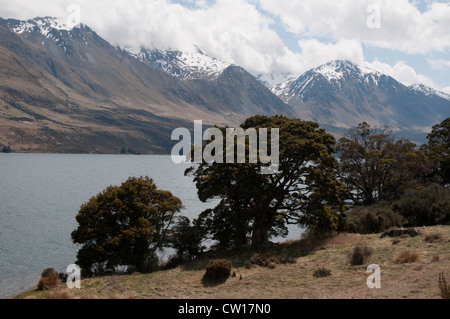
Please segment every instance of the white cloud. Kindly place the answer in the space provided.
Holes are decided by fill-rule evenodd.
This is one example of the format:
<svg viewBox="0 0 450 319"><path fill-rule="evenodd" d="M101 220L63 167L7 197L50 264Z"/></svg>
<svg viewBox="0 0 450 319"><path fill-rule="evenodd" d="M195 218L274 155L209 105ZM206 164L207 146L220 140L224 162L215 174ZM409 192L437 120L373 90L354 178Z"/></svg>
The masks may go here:
<svg viewBox="0 0 450 319"><path fill-rule="evenodd" d="M430 77L425 75L419 74L413 68L402 61L397 62L394 66L384 63L377 61L370 63L366 62L365 65L380 72L390 76L394 78L405 85L409 86L415 84L424 84L433 88L437 88L437 86Z"/></svg>
<svg viewBox="0 0 450 319"><path fill-rule="evenodd" d="M445 69L450 68L450 60L440 59L435 60L429 59L427 60L431 67L436 70L441 70Z"/></svg>
<svg viewBox="0 0 450 319"><path fill-rule="evenodd" d="M90 26L101 36L114 45L132 48L143 46L153 48L191 49L196 45L209 55L243 67L255 74L272 72L301 73L331 60L344 59L360 64L365 64L363 45L399 50L410 53L424 53L434 51L450 50L450 4L433 2L427 6L425 12L420 12L414 4L404 0L342 0L338 1L318 0L304 0L300 1L284 0L185 0L190 5L185 6L166 0L76 0L14 0L0 0L0 16L27 19L39 16L67 17L66 8L73 3L80 5L82 22ZM410 66L400 61L393 66L376 61L370 65L406 84L419 82L432 86L433 82L429 77L419 74ZM279 20L288 31L295 33L300 51L296 52L289 49L272 27ZM381 29L371 29L367 27L367 19L371 13L366 10L369 4L380 5ZM443 60L429 61L431 66L440 67L449 65Z"/></svg>
<svg viewBox="0 0 450 319"><path fill-rule="evenodd" d="M450 86L448 87L443 88L443 90L442 91L448 94L450 94Z"/></svg>
<svg viewBox="0 0 450 319"><path fill-rule="evenodd" d="M356 40L346 40L344 39L340 40L336 43L327 43L321 42L315 39L309 40L302 40L298 42L302 50L302 54L299 58L299 63L302 67L304 72L321 64L327 63L332 60L348 60L358 64L364 64L364 59L363 50L360 42Z"/></svg>
<svg viewBox="0 0 450 319"><path fill-rule="evenodd" d="M258 73L271 71L276 65L285 63L284 58L290 59L291 54L275 31L271 29L272 20L257 10L254 4L245 0L218 0L211 5L204 1L196 1L193 9L165 0L130 0L126 1L114 0L105 1L95 0L78 0L81 10L81 16L82 22L90 26L101 36L113 44L131 48L142 46L153 48L191 49L196 45L210 55L247 68L251 72ZM66 8L73 0L54 1L46 0L36 0L32 2L21 0L10 1L0 0L0 16L10 16L25 19L32 18L36 16L48 15L62 17L67 15Z"/></svg>
<svg viewBox="0 0 450 319"><path fill-rule="evenodd" d="M363 43L378 47L399 50L409 53L426 53L432 51L443 51L450 48L450 3L434 3L428 6L425 12L420 12L415 5L407 0L363 0L359 1L347 0L334 1L322 0L304 0L300 1L282 0L258 0L262 8L280 19L288 31L300 35L314 37L329 37L335 40L342 39L358 39ZM367 9L372 5L379 6L381 29L368 27L367 20L375 13Z"/></svg>

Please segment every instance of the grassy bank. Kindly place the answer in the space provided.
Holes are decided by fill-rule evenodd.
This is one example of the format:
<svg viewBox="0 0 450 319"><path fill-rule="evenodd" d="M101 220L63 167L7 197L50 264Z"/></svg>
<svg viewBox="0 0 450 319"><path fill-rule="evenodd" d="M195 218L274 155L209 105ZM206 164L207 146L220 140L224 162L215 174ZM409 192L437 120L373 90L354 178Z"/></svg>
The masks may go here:
<svg viewBox="0 0 450 319"><path fill-rule="evenodd" d="M450 282L450 226L438 226L426 228L420 228L420 235L415 237L385 238L381 239L379 234L369 235L343 234L321 239L306 239L278 244L264 249L265 255L277 258L280 263L272 263L270 267L253 266L249 268L247 263L256 252L250 250L238 253L228 253L214 258L228 258L233 264L232 276L222 284L202 281L208 259L197 260L174 269L147 274L84 279L80 290L69 290L64 285L49 291L29 291L18 296L19 299L63 298L88 299L94 298L179 299L258 299L325 298L364 299L368 298L411 299L417 298L426 299L441 298L438 284L439 274L443 273ZM357 244L363 244L372 248L373 252L364 265L352 266L349 261L348 254ZM381 289L369 289L366 284L369 275L366 271L369 264L378 264L381 268ZM329 277L317 278L312 273L323 266L332 273ZM409 251L411 259L401 260L400 255Z"/></svg>

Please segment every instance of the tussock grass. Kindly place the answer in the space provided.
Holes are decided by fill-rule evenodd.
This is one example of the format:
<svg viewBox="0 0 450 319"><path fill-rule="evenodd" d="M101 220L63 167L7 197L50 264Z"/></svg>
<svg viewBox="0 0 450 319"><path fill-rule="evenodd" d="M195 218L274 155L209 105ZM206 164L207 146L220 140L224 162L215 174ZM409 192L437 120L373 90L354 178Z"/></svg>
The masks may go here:
<svg viewBox="0 0 450 319"><path fill-rule="evenodd" d="M317 278L323 278L331 276L332 274L331 270L328 269L324 267L321 267L314 271L313 276Z"/></svg>
<svg viewBox="0 0 450 319"><path fill-rule="evenodd" d="M402 251L400 254L396 255L393 261L398 264L409 263L413 263L417 262L420 258L420 255L416 252L408 250L404 250L406 251Z"/></svg>

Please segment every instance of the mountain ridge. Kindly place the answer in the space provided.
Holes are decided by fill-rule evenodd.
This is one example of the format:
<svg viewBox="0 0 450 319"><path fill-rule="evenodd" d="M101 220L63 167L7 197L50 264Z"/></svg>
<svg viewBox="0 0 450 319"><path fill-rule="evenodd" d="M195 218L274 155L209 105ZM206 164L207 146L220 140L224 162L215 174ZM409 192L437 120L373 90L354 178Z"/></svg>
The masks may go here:
<svg viewBox="0 0 450 319"><path fill-rule="evenodd" d="M317 67L306 72L294 81L287 83L279 94L280 98L295 109L298 115L324 124L345 128L353 127L364 121L377 126L387 126L395 130L413 129L419 131L425 131L450 115L450 100L444 98L443 93L431 89L426 92L421 91L414 87L407 87L393 78L375 70L357 65L349 61L337 60Z"/></svg>
<svg viewBox="0 0 450 319"><path fill-rule="evenodd" d="M388 126L405 138L423 143L430 128L450 115L450 96L423 85L406 86L389 76L372 69L343 60L332 61L314 68L295 78L293 74L252 75L243 68L207 55L199 49L187 52L172 50L151 50L143 48L136 52L113 46L84 24L69 28L62 22L49 17L26 20L0 19L0 65L3 69L0 80L0 122L3 126L0 145L12 145L17 151L100 152L114 153L127 145L140 153L169 153L171 144L170 132L177 127L191 127L193 120L202 119L206 125L238 125L251 115L282 115L315 121L339 138L348 129L364 122L377 126ZM75 137L82 141L80 146L73 142Z"/></svg>
<svg viewBox="0 0 450 319"><path fill-rule="evenodd" d="M49 18L37 18L38 22L31 20L25 21L0 19L0 63L2 70L0 85L0 121L2 125L0 144L9 145L17 151L118 153L122 147L128 147L140 153L170 153L172 143L170 136L174 128L193 126L193 120L202 119L206 125L237 125L254 113L271 115L277 113L293 114L291 109L255 79L245 76L245 85L233 88L233 84L225 81L219 86L213 81L200 80L186 81L178 79L133 57L127 51L114 47L84 24L67 31L55 29ZM257 96L266 96L265 101L257 100L253 93L244 90L255 90ZM231 68L230 72L241 73L245 71ZM232 87L231 93L225 89Z"/></svg>

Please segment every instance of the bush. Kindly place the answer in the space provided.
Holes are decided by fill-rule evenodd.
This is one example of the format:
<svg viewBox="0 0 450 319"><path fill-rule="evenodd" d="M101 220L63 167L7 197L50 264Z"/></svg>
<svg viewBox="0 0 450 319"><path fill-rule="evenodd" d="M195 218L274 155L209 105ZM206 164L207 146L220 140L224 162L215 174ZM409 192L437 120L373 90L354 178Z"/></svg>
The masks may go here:
<svg viewBox="0 0 450 319"><path fill-rule="evenodd" d="M322 278L331 276L331 270L328 269L324 267L322 267L314 271L313 276L317 278Z"/></svg>
<svg viewBox="0 0 450 319"><path fill-rule="evenodd" d="M394 262L398 264L409 263L413 263L419 260L419 254L415 252L407 250L405 250L399 254L394 258Z"/></svg>
<svg viewBox="0 0 450 319"><path fill-rule="evenodd" d="M11 153L12 151L11 147L9 146L5 146L3 147L1 152L4 153Z"/></svg>
<svg viewBox="0 0 450 319"><path fill-rule="evenodd" d="M266 255L268 254L255 254L254 253L248 262L250 265L255 265L263 267L267 267L272 269L276 268L276 265L281 263L281 262L277 257ZM252 267L250 266L249 265L250 268L247 269L249 269Z"/></svg>
<svg viewBox="0 0 450 319"><path fill-rule="evenodd" d="M350 252L348 256L351 265L364 265L373 253L373 249L367 246L363 245L356 245Z"/></svg>
<svg viewBox="0 0 450 319"><path fill-rule="evenodd" d="M450 285L447 284L446 279L443 273L442 272L439 276L439 284L440 294L442 299L450 299Z"/></svg>
<svg viewBox="0 0 450 319"><path fill-rule="evenodd" d="M402 225L403 217L399 214L394 212L391 206L384 203L378 204L366 207L360 207L354 208L347 212L346 213L346 222L344 227L344 231L354 233L369 234L382 232L392 227L399 227Z"/></svg>
<svg viewBox="0 0 450 319"><path fill-rule="evenodd" d="M227 260L221 259L219 260L214 260L208 263L206 267L206 272L204 276L205 279L219 280L226 279L230 276L232 267L232 263Z"/></svg>
<svg viewBox="0 0 450 319"><path fill-rule="evenodd" d="M266 254L255 254L251 256L250 261L251 264L263 267L265 267L267 263L268 257Z"/></svg>
<svg viewBox="0 0 450 319"><path fill-rule="evenodd" d="M52 289L56 287L63 282L60 280L59 275L53 268L47 268L42 272L41 277L38 283L37 288L39 290L48 290Z"/></svg>
<svg viewBox="0 0 450 319"><path fill-rule="evenodd" d="M402 199L395 201L393 207L394 211L400 214L408 220L408 226L412 227L423 226L446 225L450 225L450 190L442 186L436 184L419 190L410 190L406 192Z"/></svg>

